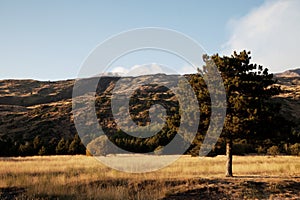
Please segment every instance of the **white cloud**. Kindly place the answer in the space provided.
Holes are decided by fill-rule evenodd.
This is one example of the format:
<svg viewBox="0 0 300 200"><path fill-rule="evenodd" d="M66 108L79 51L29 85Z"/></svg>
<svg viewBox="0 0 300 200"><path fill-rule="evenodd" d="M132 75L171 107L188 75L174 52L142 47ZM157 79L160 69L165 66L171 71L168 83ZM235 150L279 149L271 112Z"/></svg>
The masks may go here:
<svg viewBox="0 0 300 200"><path fill-rule="evenodd" d="M198 72L197 71L197 70L194 66L190 65L185 65L177 71L179 72L178 73L183 75L186 74L190 74Z"/></svg>
<svg viewBox="0 0 300 200"><path fill-rule="evenodd" d="M246 49L251 51L252 53L253 62L261 64L265 67L269 68L271 72L276 72L283 71L289 68L293 68L300 67L300 61L299 57L300 49L300 1L294 0L278 0L276 1L267 1L258 8L253 10L245 16L240 19L231 20L230 24L232 31L230 38L224 45L222 54L231 55L234 50L239 51Z"/></svg>
<svg viewBox="0 0 300 200"><path fill-rule="evenodd" d="M135 65L131 68L127 74L127 75L132 76L136 76L145 75L161 73L168 74L175 74L176 72L165 66L160 64L154 63L150 63L152 64Z"/></svg>
<svg viewBox="0 0 300 200"><path fill-rule="evenodd" d="M118 67L113 68L111 72L121 74L127 74L128 72L129 71L125 68L121 66L116 66Z"/></svg>
<svg viewBox="0 0 300 200"><path fill-rule="evenodd" d="M198 71L191 65L185 65L179 69L175 70L168 67L167 66L155 63L153 63L149 64L135 65L129 68L123 67L121 66L115 67L110 71L113 73L123 76L136 76L154 74L160 73L169 74L179 74L183 75L186 74L195 73Z"/></svg>
<svg viewBox="0 0 300 200"><path fill-rule="evenodd" d="M190 65L186 65L176 71L164 65L159 64L155 63L153 63L149 64L135 65L129 68L123 67L121 66L115 67L110 71L113 73L118 74L122 76L136 76L154 74L160 73L169 74L182 74L195 73L197 70L193 67Z"/></svg>

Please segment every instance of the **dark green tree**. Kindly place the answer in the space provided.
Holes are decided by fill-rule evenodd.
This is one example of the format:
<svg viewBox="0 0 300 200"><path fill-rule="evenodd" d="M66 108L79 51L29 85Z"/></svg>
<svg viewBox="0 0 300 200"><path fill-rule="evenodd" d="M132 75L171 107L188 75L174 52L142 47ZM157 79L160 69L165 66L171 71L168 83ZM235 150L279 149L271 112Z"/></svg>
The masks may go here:
<svg viewBox="0 0 300 200"><path fill-rule="evenodd" d="M80 154L84 154L86 153L85 148L81 141L80 136L79 138L78 134L76 134L73 139L69 146L68 152L73 155Z"/></svg>
<svg viewBox="0 0 300 200"><path fill-rule="evenodd" d="M198 133L197 133L193 142L188 151L188 153L192 155L193 156L199 156L199 151L202 146L202 144L205 134L207 131L210 121L211 108L210 110L211 102L209 92L205 81L203 77L200 73L196 73L198 74L193 74L188 77L191 85L192 86L199 103L200 115L200 119L198 129ZM211 151L209 155L213 154L212 153Z"/></svg>
<svg viewBox="0 0 300 200"><path fill-rule="evenodd" d="M45 147L43 145L38 152L38 155L43 156L41 155L46 155L46 151L47 152Z"/></svg>
<svg viewBox="0 0 300 200"><path fill-rule="evenodd" d="M19 155L24 156L30 156L34 155L34 151L32 142L28 142L28 141L23 144L20 144L19 149Z"/></svg>
<svg viewBox="0 0 300 200"><path fill-rule="evenodd" d="M39 135L35 137L33 141L33 147L35 151L35 152L39 152L38 151L41 147L42 145L40 136Z"/></svg>
<svg viewBox="0 0 300 200"><path fill-rule="evenodd" d="M56 153L56 148L59 142L60 141L56 138L51 138L49 142L48 141L46 146L45 146L47 151L46 152L47 155L55 155Z"/></svg>
<svg viewBox="0 0 300 200"><path fill-rule="evenodd" d="M56 149L56 154L61 155L66 155L68 152L69 147L69 143L67 139L66 141L64 138L62 138L57 145L55 151Z"/></svg>
<svg viewBox="0 0 300 200"><path fill-rule="evenodd" d="M233 140L239 138L252 135L257 132L253 128L257 124L261 123L263 119L272 117L272 112L268 110L267 101L274 95L279 94L280 89L278 87L272 86L274 84L273 75L268 73L268 69L256 64L250 63L250 52L243 51L239 53L234 52L233 56L219 56L218 54L211 56L204 55L203 58L205 63L202 74L204 74L212 68L217 67L222 76L227 97L227 106L225 122L222 133L222 135L226 141L226 154L227 158L226 169L226 176L233 176L232 169L232 152Z"/></svg>

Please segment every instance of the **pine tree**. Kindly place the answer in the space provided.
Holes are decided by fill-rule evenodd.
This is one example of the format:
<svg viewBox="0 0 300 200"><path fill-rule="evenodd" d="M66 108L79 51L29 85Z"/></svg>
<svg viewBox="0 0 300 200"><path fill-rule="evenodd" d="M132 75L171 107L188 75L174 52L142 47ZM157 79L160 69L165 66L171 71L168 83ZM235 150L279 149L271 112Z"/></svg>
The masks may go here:
<svg viewBox="0 0 300 200"><path fill-rule="evenodd" d="M56 147L56 154L60 155L64 155L68 153L69 144L68 141L66 141L63 137L59 142Z"/></svg>
<svg viewBox="0 0 300 200"><path fill-rule="evenodd" d="M36 136L33 141L33 147L36 153L41 147L43 145L41 144L41 140L40 136Z"/></svg>
<svg viewBox="0 0 300 200"><path fill-rule="evenodd" d="M266 101L271 97L279 93L279 88L271 85L274 84L273 75L268 73L268 69L256 64L250 64L250 52L243 51L238 54L235 52L231 57L225 56L221 57L217 54L210 57L206 55L203 56L205 63L203 75L205 76L205 70L217 66L218 69L222 76L227 97L227 109L225 122L222 134L226 141L226 153L227 157L226 172L226 176L233 176L232 169L232 148L234 139L244 137L244 136L253 134L256 130L253 130L254 125L260 122L263 117L264 119L266 114L271 114L271 112L266 112Z"/></svg>
<svg viewBox="0 0 300 200"><path fill-rule="evenodd" d="M43 145L39 151L38 150L38 155L43 156L41 155L46 155L46 149Z"/></svg>
<svg viewBox="0 0 300 200"><path fill-rule="evenodd" d="M33 154L33 145L32 143L27 141L27 142L24 143L26 144L20 144L19 149L19 154L22 156L32 156Z"/></svg>
<svg viewBox="0 0 300 200"><path fill-rule="evenodd" d="M73 139L71 143L70 144L68 151L69 153L73 155L80 154L85 154L85 148L81 141L80 136L79 138L78 134L76 134Z"/></svg>

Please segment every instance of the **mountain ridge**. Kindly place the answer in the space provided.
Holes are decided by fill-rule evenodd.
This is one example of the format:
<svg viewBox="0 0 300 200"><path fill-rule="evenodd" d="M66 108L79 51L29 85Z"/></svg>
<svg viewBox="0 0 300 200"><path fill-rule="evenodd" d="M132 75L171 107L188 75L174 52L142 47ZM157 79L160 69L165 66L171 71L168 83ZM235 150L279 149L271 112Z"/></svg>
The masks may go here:
<svg viewBox="0 0 300 200"><path fill-rule="evenodd" d="M292 77L290 78L295 77L300 77L300 68L297 68L293 69L287 70L283 72L273 74L276 76L274 77Z"/></svg>
<svg viewBox="0 0 300 200"><path fill-rule="evenodd" d="M74 117L72 113L72 93L75 80L46 81L27 80L13 80L0 80L0 141L12 141L22 143L28 141L32 141L38 136L47 141L55 141L56 144L61 138L72 139L76 133L76 129L74 125ZM284 92L272 98L274 102L282 104L280 112L287 119L291 120L294 124L294 129L300 132L300 77L296 76L279 76L275 75L274 77L277 81L275 85L280 86ZM99 100L106 98L101 94L111 94L115 84L121 77L106 76L101 78L98 87L97 92ZM93 83L100 77L93 77L84 80L83 88L86 88L79 96L92 91L88 88L89 84ZM157 96L164 95L165 91L154 86L159 94ZM157 77L163 78L171 75L158 74ZM141 80L147 78L147 76L140 76ZM126 91L127 86L123 86L123 90ZM187 79L191 75L185 75ZM170 101L175 101L171 97ZM104 107L102 111L106 112ZM114 126L109 124L108 126Z"/></svg>

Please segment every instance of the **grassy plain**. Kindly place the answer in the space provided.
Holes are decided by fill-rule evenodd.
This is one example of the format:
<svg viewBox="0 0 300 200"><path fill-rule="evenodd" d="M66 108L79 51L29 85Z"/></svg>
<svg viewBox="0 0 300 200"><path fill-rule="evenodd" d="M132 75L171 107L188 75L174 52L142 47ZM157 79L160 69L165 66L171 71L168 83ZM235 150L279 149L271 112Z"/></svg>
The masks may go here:
<svg viewBox="0 0 300 200"><path fill-rule="evenodd" d="M233 165L234 178L225 178L224 173L226 157L222 156L201 158L184 156L169 166L153 172L141 173L128 173L122 172L106 167L93 157L81 156L36 156L34 157L0 158L0 199L136 199L140 200L155 199L300 199L300 157L286 156L268 157L270 156L234 156Z"/></svg>

